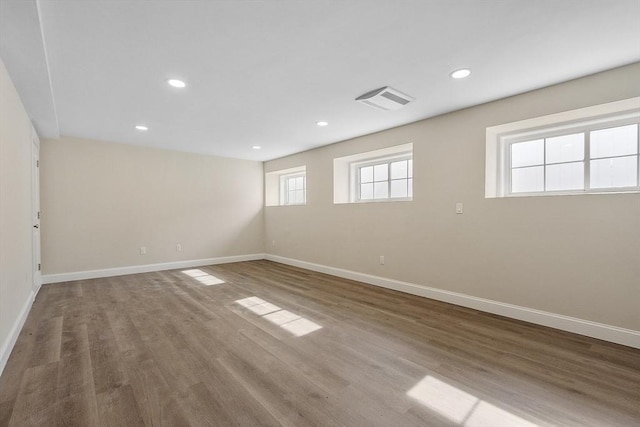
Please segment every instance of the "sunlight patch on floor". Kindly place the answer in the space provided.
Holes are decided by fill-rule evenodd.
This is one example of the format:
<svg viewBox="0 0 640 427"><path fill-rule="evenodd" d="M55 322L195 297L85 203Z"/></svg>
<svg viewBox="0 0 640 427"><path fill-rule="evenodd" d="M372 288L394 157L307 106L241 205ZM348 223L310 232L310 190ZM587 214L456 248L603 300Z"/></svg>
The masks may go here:
<svg viewBox="0 0 640 427"><path fill-rule="evenodd" d="M216 285L225 283L224 281L199 269L192 269L188 270L183 270L182 273L187 275L203 284L207 286Z"/></svg>
<svg viewBox="0 0 640 427"><path fill-rule="evenodd" d="M238 304L246 308L265 319L277 325L298 337L306 335L323 327L307 319L254 296L235 301Z"/></svg>
<svg viewBox="0 0 640 427"><path fill-rule="evenodd" d="M426 407L462 426L469 427L482 427L486 426L505 427L537 427L536 425L509 412L480 399L473 395L431 376L426 376L406 393Z"/></svg>

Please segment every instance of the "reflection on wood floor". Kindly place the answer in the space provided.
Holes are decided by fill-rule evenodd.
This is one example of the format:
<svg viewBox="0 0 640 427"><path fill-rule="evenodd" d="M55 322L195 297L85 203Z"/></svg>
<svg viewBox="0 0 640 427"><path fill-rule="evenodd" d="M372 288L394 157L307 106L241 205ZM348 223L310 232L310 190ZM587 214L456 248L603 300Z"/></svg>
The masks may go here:
<svg viewBox="0 0 640 427"><path fill-rule="evenodd" d="M0 426L99 425L128 426L145 425L188 426L230 425L463 426L640 426L640 351L622 346L267 261L248 262L47 285L41 289L0 380Z"/></svg>

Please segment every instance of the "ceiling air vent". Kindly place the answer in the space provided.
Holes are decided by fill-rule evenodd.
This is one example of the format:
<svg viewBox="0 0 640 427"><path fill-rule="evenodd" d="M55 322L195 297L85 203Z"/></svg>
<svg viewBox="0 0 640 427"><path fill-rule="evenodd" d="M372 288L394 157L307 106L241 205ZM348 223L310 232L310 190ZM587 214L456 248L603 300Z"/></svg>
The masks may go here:
<svg viewBox="0 0 640 427"><path fill-rule="evenodd" d="M389 87L382 87L359 96L356 100L360 102L382 110L397 110L416 99L401 92Z"/></svg>

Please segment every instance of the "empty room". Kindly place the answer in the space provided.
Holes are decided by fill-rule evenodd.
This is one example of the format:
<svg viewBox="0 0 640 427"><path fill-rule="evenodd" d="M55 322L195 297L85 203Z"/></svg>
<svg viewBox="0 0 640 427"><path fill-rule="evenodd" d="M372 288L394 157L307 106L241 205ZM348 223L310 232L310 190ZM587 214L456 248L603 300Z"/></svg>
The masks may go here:
<svg viewBox="0 0 640 427"><path fill-rule="evenodd" d="M463 426L467 427L640 426L640 0L182 0L0 0L0 426Z"/></svg>

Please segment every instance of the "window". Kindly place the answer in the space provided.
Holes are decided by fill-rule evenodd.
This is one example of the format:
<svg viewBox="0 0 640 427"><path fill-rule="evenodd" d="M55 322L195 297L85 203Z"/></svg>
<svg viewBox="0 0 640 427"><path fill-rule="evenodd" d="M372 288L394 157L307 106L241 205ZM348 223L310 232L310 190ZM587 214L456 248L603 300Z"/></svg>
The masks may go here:
<svg viewBox="0 0 640 427"><path fill-rule="evenodd" d="M624 189L638 189L638 163L639 159L638 140L638 123L563 135L510 143L510 183L509 190L510 194L527 193L550 192L558 191L563 192Z"/></svg>
<svg viewBox="0 0 640 427"><path fill-rule="evenodd" d="M287 205L306 204L306 173L295 173L297 174L282 175L280 178L280 189L281 187L280 205Z"/></svg>
<svg viewBox="0 0 640 427"><path fill-rule="evenodd" d="M367 201L391 199L406 199L412 197L413 189L413 171L412 158L404 158L389 160L379 160L373 163L369 162L364 164L360 163L356 163L351 166L355 168L356 185L357 193L356 199L359 201Z"/></svg>
<svg viewBox="0 0 640 427"><path fill-rule="evenodd" d="M297 167L269 172L265 174L265 206L305 205L307 200L306 193L306 165Z"/></svg>
<svg viewBox="0 0 640 427"><path fill-rule="evenodd" d="M640 98L627 100L496 127L487 129L487 180L486 197L558 194L574 194L640 191Z"/></svg>
<svg viewBox="0 0 640 427"><path fill-rule="evenodd" d="M411 201L413 196L413 144L409 143L367 152L355 154L334 159L334 203L382 202L387 201Z"/></svg>

